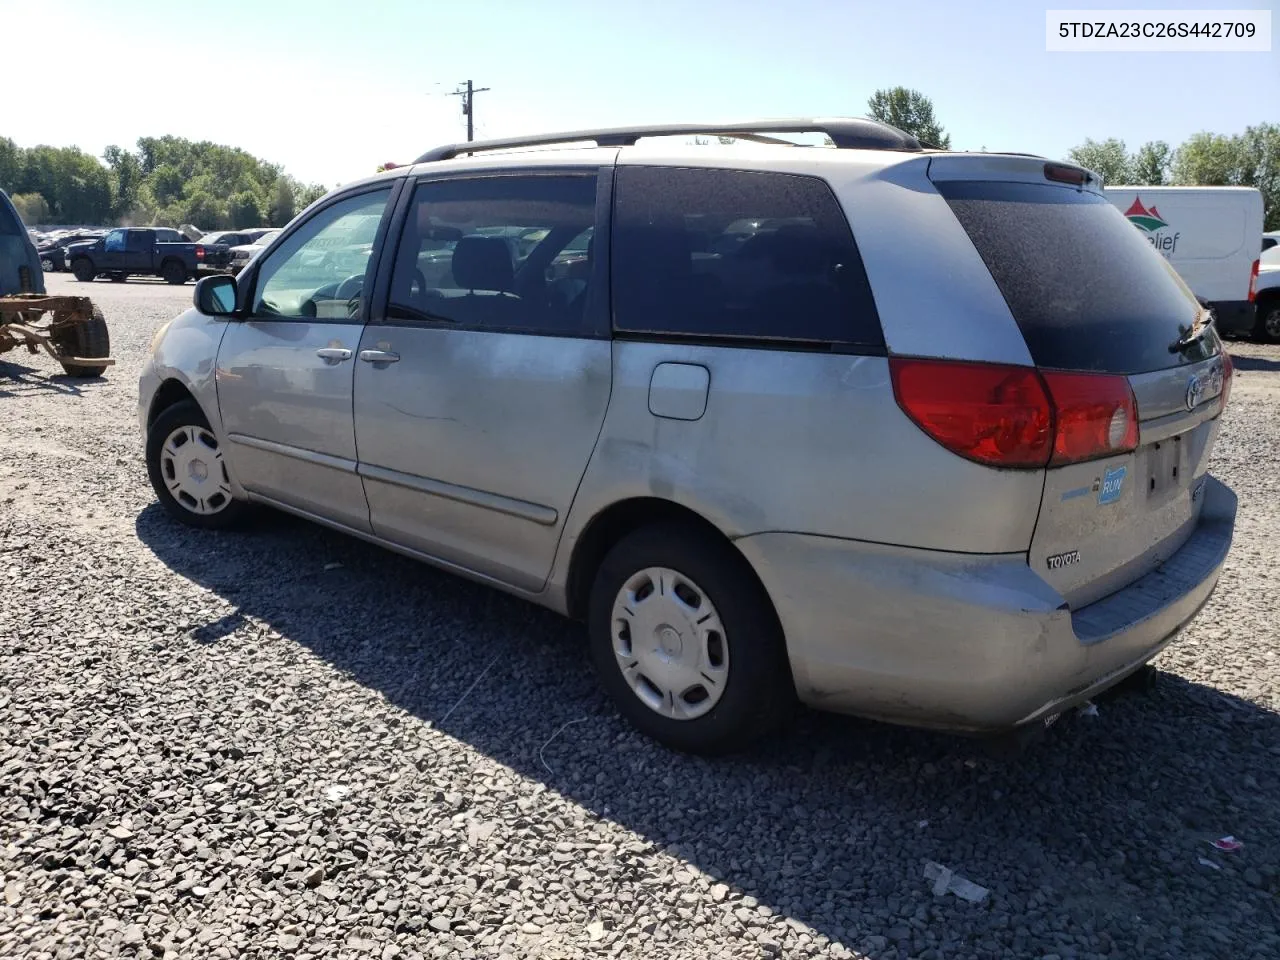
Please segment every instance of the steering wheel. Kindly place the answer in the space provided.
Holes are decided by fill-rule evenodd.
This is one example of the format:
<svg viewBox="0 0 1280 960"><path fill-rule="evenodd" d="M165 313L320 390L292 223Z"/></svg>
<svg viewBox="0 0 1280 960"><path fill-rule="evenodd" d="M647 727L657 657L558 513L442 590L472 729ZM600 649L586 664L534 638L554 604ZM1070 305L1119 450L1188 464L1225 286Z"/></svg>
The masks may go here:
<svg viewBox="0 0 1280 960"><path fill-rule="evenodd" d="M363 273L348 277L339 284L334 295L335 299L349 300L359 295L362 291L363 285L365 278Z"/></svg>

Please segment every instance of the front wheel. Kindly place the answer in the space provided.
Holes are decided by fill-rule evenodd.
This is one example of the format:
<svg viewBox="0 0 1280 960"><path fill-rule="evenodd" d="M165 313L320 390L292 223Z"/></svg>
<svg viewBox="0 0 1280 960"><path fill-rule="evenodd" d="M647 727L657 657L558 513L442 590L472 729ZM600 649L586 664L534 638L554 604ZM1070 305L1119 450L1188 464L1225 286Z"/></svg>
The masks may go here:
<svg viewBox="0 0 1280 960"><path fill-rule="evenodd" d="M1280 300L1272 300L1258 306L1255 330L1255 335L1258 340L1265 343L1280 343Z"/></svg>
<svg viewBox="0 0 1280 960"><path fill-rule="evenodd" d="M186 283L188 276L188 272L185 266L181 262L171 260L164 264L161 271L161 275L166 282L175 285L180 285Z"/></svg>
<svg viewBox="0 0 1280 960"><path fill-rule="evenodd" d="M634 531L611 549L600 567L591 592L588 623L591 657L602 683L624 716L642 732L676 750L712 755L736 750L778 728L795 700L783 635L772 606L746 560L728 543L678 524L661 524Z"/></svg>
<svg viewBox="0 0 1280 960"><path fill-rule="evenodd" d="M55 265L52 258L44 257L40 259L41 270L46 273L50 273L55 272Z"/></svg>
<svg viewBox="0 0 1280 960"><path fill-rule="evenodd" d="M189 526L207 529L222 529L233 526L242 519L250 505L233 498L224 454L201 409L194 401L184 401L162 411L147 430L146 459L149 478L162 506L172 517Z"/></svg>
<svg viewBox="0 0 1280 960"><path fill-rule="evenodd" d="M91 262L87 259L81 258L72 262L72 271L77 281L84 282L91 282L95 276L95 271Z"/></svg>

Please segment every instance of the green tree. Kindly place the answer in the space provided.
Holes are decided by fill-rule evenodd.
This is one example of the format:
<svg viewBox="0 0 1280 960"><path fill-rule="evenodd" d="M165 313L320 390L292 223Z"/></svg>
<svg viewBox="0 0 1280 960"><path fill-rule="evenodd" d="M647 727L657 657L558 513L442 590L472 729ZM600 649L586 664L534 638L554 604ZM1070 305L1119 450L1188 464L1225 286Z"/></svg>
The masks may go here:
<svg viewBox="0 0 1280 960"><path fill-rule="evenodd" d="M1084 143L1070 150L1068 156L1071 161L1100 175L1107 185L1126 184L1132 181L1130 160L1124 141L1112 138L1101 142L1086 138Z"/></svg>
<svg viewBox="0 0 1280 960"><path fill-rule="evenodd" d="M299 208L304 209L312 203L324 196L329 192L322 184L311 184L301 189L298 195L297 204Z"/></svg>
<svg viewBox="0 0 1280 960"><path fill-rule="evenodd" d="M1244 165L1238 138L1205 132L1195 134L1179 147L1173 160L1173 178L1175 183L1189 185L1219 186L1241 184Z"/></svg>
<svg viewBox="0 0 1280 960"><path fill-rule="evenodd" d="M232 228L243 228L259 226L264 221L264 216L261 202L254 192L246 190L233 196L230 200L228 208L229 223Z"/></svg>
<svg viewBox="0 0 1280 960"><path fill-rule="evenodd" d="M1168 143L1161 141L1150 141L1142 146L1130 159L1128 164L1131 184L1140 185L1162 185L1168 182L1172 157L1172 151Z"/></svg>
<svg viewBox="0 0 1280 960"><path fill-rule="evenodd" d="M29 227L50 222L50 210L49 205L43 196L37 193L15 194L10 198L24 224Z"/></svg>
<svg viewBox="0 0 1280 960"><path fill-rule="evenodd" d="M110 145L104 150L103 158L111 172L113 179L113 215L118 219L128 218L138 206L139 193L143 184L143 175L140 161L136 155L115 145Z"/></svg>
<svg viewBox="0 0 1280 960"><path fill-rule="evenodd" d="M879 89L867 100L871 117L894 126L916 137L922 144L946 149L950 149L950 136L945 132L935 116L932 102L928 97L916 90L900 86L888 89Z"/></svg>
<svg viewBox="0 0 1280 960"><path fill-rule="evenodd" d="M269 222L271 226L282 227L292 220L296 211L295 185L287 178L282 176L277 179L274 197L269 209Z"/></svg>
<svg viewBox="0 0 1280 960"><path fill-rule="evenodd" d="M0 188L10 193L17 191L17 184L22 173L24 162L22 151L13 140L0 136Z"/></svg>

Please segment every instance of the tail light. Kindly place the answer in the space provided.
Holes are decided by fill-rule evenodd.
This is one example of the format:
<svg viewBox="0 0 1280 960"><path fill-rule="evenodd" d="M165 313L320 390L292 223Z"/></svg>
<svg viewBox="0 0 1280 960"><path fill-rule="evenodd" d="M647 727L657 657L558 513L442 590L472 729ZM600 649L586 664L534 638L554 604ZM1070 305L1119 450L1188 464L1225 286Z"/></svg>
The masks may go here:
<svg viewBox="0 0 1280 960"><path fill-rule="evenodd" d="M1049 465L1060 465L1094 459L1135 449L1138 441L1138 420L1135 399L1126 377L1100 374L1055 372L1047 371L1042 374L1055 410L1054 451Z"/></svg>
<svg viewBox="0 0 1280 960"><path fill-rule="evenodd" d="M1089 460L1126 452L1138 446L1138 422L1136 402L1126 377L1086 373L1043 372L1027 367L938 360L891 358L890 367L896 399L903 410L925 433L956 454L983 464L1009 468L1041 468Z"/></svg>
<svg viewBox="0 0 1280 960"><path fill-rule="evenodd" d="M1260 260L1255 260L1252 265L1248 293L1248 302L1252 303L1256 301L1256 287L1260 269Z"/></svg>
<svg viewBox="0 0 1280 960"><path fill-rule="evenodd" d="M203 245L196 245L195 250L195 257L198 262L202 262L205 258L205 251Z"/></svg>

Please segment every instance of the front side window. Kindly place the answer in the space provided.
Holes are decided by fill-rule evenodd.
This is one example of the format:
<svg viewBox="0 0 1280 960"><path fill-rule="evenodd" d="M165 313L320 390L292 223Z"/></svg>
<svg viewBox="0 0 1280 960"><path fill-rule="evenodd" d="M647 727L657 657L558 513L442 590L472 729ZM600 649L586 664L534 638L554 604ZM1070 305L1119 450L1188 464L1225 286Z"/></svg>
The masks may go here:
<svg viewBox="0 0 1280 960"><path fill-rule="evenodd" d="M883 336L863 265L841 207L825 182L813 177L750 171L633 166L619 168L616 179L612 254L612 293L616 329L641 335L780 342L883 351Z"/></svg>
<svg viewBox="0 0 1280 960"><path fill-rule="evenodd" d="M126 236L126 231L120 230L114 230L107 234L104 244L104 250L107 252L121 252L125 250Z"/></svg>
<svg viewBox="0 0 1280 960"><path fill-rule="evenodd" d="M346 198L328 207L298 228L263 264L258 276L252 312L256 315L313 319L352 319L360 316L368 270L379 226L391 191L387 188Z"/></svg>
<svg viewBox="0 0 1280 960"><path fill-rule="evenodd" d="M480 328L569 335L586 331L588 301L593 292L591 235L594 229L596 184L595 174L530 174L424 182L417 186L399 246L392 279L388 313L391 318Z"/></svg>

